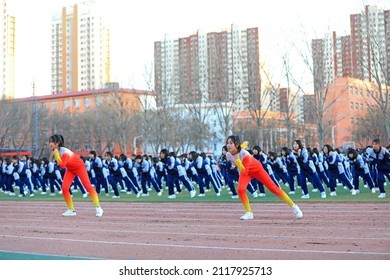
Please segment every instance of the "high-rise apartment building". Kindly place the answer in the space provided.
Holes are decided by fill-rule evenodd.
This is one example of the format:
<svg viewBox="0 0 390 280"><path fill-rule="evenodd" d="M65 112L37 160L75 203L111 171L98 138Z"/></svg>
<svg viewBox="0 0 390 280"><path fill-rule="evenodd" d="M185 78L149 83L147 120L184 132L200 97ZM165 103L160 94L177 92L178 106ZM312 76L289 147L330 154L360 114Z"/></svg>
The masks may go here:
<svg viewBox="0 0 390 280"><path fill-rule="evenodd" d="M163 41L154 42L155 89L158 95L159 105L171 105L187 103L201 103L234 102L237 110L244 110L249 100L257 99L260 91L259 46L258 28L253 28L241 30L233 24L230 29L219 32L206 33L199 31L192 35L175 40L165 37Z"/></svg>
<svg viewBox="0 0 390 280"><path fill-rule="evenodd" d="M102 88L106 83L110 82L110 74L109 33L108 29L104 26L102 14L99 10L95 1L87 1L68 7L63 7L61 12L52 17L51 46L51 93L58 93L74 91L90 90Z"/></svg>
<svg viewBox="0 0 390 280"><path fill-rule="evenodd" d="M331 34L327 34L321 39L312 40L312 46L314 69L314 78L324 87L340 77L348 77L373 82L385 82L390 73L390 12L374 6L366 6L363 13L350 15L350 25L351 35L343 36L337 36L335 31ZM376 73L377 77L373 77L373 73Z"/></svg>
<svg viewBox="0 0 390 280"><path fill-rule="evenodd" d="M0 62L0 98L14 98L14 69L15 47L15 17L8 14L7 9L7 0L1 0L2 5L0 9L0 26L1 30L0 35L0 53L1 57Z"/></svg>

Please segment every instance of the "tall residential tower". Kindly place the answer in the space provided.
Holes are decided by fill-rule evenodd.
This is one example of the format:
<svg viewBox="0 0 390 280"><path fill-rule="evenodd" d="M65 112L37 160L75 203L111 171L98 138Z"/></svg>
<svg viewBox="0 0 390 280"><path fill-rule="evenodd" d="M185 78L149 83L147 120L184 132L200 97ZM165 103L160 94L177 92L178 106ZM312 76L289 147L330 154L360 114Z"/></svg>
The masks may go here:
<svg viewBox="0 0 390 280"><path fill-rule="evenodd" d="M1 57L0 62L0 99L5 98L14 98L14 68L15 46L15 17L8 15L7 10L7 0L1 0L2 5L0 9L0 53Z"/></svg>
<svg viewBox="0 0 390 280"><path fill-rule="evenodd" d="M252 28L241 30L233 24L230 29L219 32L212 32L206 33L199 31L188 37L173 39L165 37L163 41L154 42L155 87L158 97L159 105L174 105L188 103L211 103L234 102L238 111L245 109L248 102L259 96L260 88L259 47L258 28Z"/></svg>
<svg viewBox="0 0 390 280"><path fill-rule="evenodd" d="M57 93L97 89L102 88L106 83L110 82L110 65L109 42L109 33L103 24L102 13L99 11L95 1L88 1L68 7L63 7L61 13L52 17L51 56L51 93Z"/></svg>

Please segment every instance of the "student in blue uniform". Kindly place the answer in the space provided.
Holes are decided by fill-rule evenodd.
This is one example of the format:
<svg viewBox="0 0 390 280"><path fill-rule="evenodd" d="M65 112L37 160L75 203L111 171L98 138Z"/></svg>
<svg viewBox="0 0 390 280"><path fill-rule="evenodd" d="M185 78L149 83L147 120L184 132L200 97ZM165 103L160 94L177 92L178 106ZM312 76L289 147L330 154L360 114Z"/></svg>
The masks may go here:
<svg viewBox="0 0 390 280"><path fill-rule="evenodd" d="M390 171L390 152L386 148L381 146L380 139L377 138L372 141L372 147L368 147L366 150L367 155L369 159L372 163L374 168L374 177L375 187L379 188L380 194L377 198L386 198L386 193L385 189L384 184L386 180L385 177Z"/></svg>
<svg viewBox="0 0 390 280"><path fill-rule="evenodd" d="M302 185L301 179L300 168L297 159L292 152L288 147L283 147L281 150L282 159L285 163L289 176L288 177L289 186L290 190L288 194L295 194L295 180L297 181L297 185L300 186Z"/></svg>
<svg viewBox="0 0 390 280"><path fill-rule="evenodd" d="M31 180L31 172L28 168L27 170L27 166L24 162L20 161L18 156L14 156L13 155L12 160L14 167L14 172L13 174L16 185L19 187L20 192L19 197L25 197L24 187L25 185L27 186L30 193L30 197L34 197L34 189Z"/></svg>
<svg viewBox="0 0 390 280"><path fill-rule="evenodd" d="M367 163L363 157L353 148L349 148L347 151L347 156L351 163L352 169L353 184L355 189L355 190L359 190L359 179L360 177L367 183L370 188L372 193L375 193L375 186L372 177L371 177L369 168Z"/></svg>
<svg viewBox="0 0 390 280"><path fill-rule="evenodd" d="M303 145L301 141L297 139L293 144L293 150L297 158L300 167L302 178L302 183L301 187L304 195L300 197L305 199L310 197L308 191L307 184L307 180L313 184L313 188L318 189L321 193L321 198L326 198L326 193L321 181L318 175L314 164L307 150Z"/></svg>
<svg viewBox="0 0 390 280"><path fill-rule="evenodd" d="M89 158L91 169L91 171L93 171L95 175L95 184L96 191L98 195L100 194L102 187L105 191L106 195L109 195L108 182L107 178L104 174L103 169L103 163L100 157L98 157L96 151L93 150L89 152Z"/></svg>
<svg viewBox="0 0 390 280"><path fill-rule="evenodd" d="M344 185L346 185L353 195L356 195L357 193L352 184L348 179L345 174L345 170L343 165L338 154L333 148L333 147L328 144L325 144L323 148L324 155L326 160L328 164L329 179L330 187L331 191L330 196L336 196L337 194L336 195L337 180L341 181Z"/></svg>
<svg viewBox="0 0 390 280"><path fill-rule="evenodd" d="M141 196L149 196L149 192L147 188L147 184L148 186L149 184L153 186L158 196L161 196L163 191L159 186L153 176L151 176L150 169L151 171L151 166L150 162L141 155L137 155L135 158L136 164L139 168L141 173L141 182L142 192Z"/></svg>
<svg viewBox="0 0 390 280"><path fill-rule="evenodd" d="M168 198L172 199L176 198L174 191L174 182L175 178L182 182L189 192L192 199L196 195L196 191L186 175L186 172L183 166L181 166L180 161L170 155L168 149L162 149L160 152L160 158L167 172L167 181L168 189L169 195L168 193Z"/></svg>

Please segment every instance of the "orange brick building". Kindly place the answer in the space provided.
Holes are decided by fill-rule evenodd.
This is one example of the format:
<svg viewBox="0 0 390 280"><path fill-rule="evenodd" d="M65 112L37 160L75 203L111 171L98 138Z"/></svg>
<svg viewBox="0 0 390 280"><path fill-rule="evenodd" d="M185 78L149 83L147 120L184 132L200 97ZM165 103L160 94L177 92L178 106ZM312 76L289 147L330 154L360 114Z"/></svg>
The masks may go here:
<svg viewBox="0 0 390 280"><path fill-rule="evenodd" d="M141 103L148 99L148 106L152 106L152 103L155 98L155 92L142 90L129 89L114 87L101 89L85 91L71 92L32 97L22 98L13 100L16 102L33 102L38 101L38 109L46 109L49 111L68 112L70 114L75 114L84 112L95 108L107 101L110 95L114 94L116 95L120 95L121 97L127 105L128 110L132 112L141 112L143 107ZM132 140L140 137L138 134L130 137L128 145L128 152L136 152L140 153L142 149L141 143L137 143L135 148ZM115 143L115 147L111 147L111 151L114 151L114 154L119 154L121 150L117 143ZM74 151L80 154L84 154L88 152L85 148L80 147L80 149L75 149ZM111 106L113 110L117 109L114 102Z"/></svg>
<svg viewBox="0 0 390 280"><path fill-rule="evenodd" d="M379 92L378 86L372 83L352 78L337 78L335 82L328 87L328 96L325 104L325 108L330 107L325 113L325 119L329 121L329 125L330 133L326 135L325 142L329 144L333 143L335 147L349 147L347 146L356 147L361 146L361 144L357 144L353 136L353 132L356 128L358 124L361 124L369 108L375 105L374 99L371 95L378 96ZM363 145L372 144L370 143L366 143Z"/></svg>

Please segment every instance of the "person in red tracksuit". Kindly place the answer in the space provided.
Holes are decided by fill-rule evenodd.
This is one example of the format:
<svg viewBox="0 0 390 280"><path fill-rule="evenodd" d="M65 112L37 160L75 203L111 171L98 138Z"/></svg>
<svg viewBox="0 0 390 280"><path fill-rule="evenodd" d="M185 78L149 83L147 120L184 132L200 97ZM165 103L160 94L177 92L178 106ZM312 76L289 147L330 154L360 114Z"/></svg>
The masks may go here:
<svg viewBox="0 0 390 280"><path fill-rule="evenodd" d="M100 218L103 214L103 210L100 206L99 199L97 193L91 184L88 175L85 165L82 159L77 155L69 149L64 147L64 139L62 135L56 134L49 137L49 144L50 148L53 152L54 157L61 169L62 168L66 168L62 184L62 192L63 196L68 208L62 215L65 216L76 216L76 212L73 204L73 200L69 190L72 183L75 177L77 176L80 178L81 182L90 195L91 198L96 209L96 216Z"/></svg>

